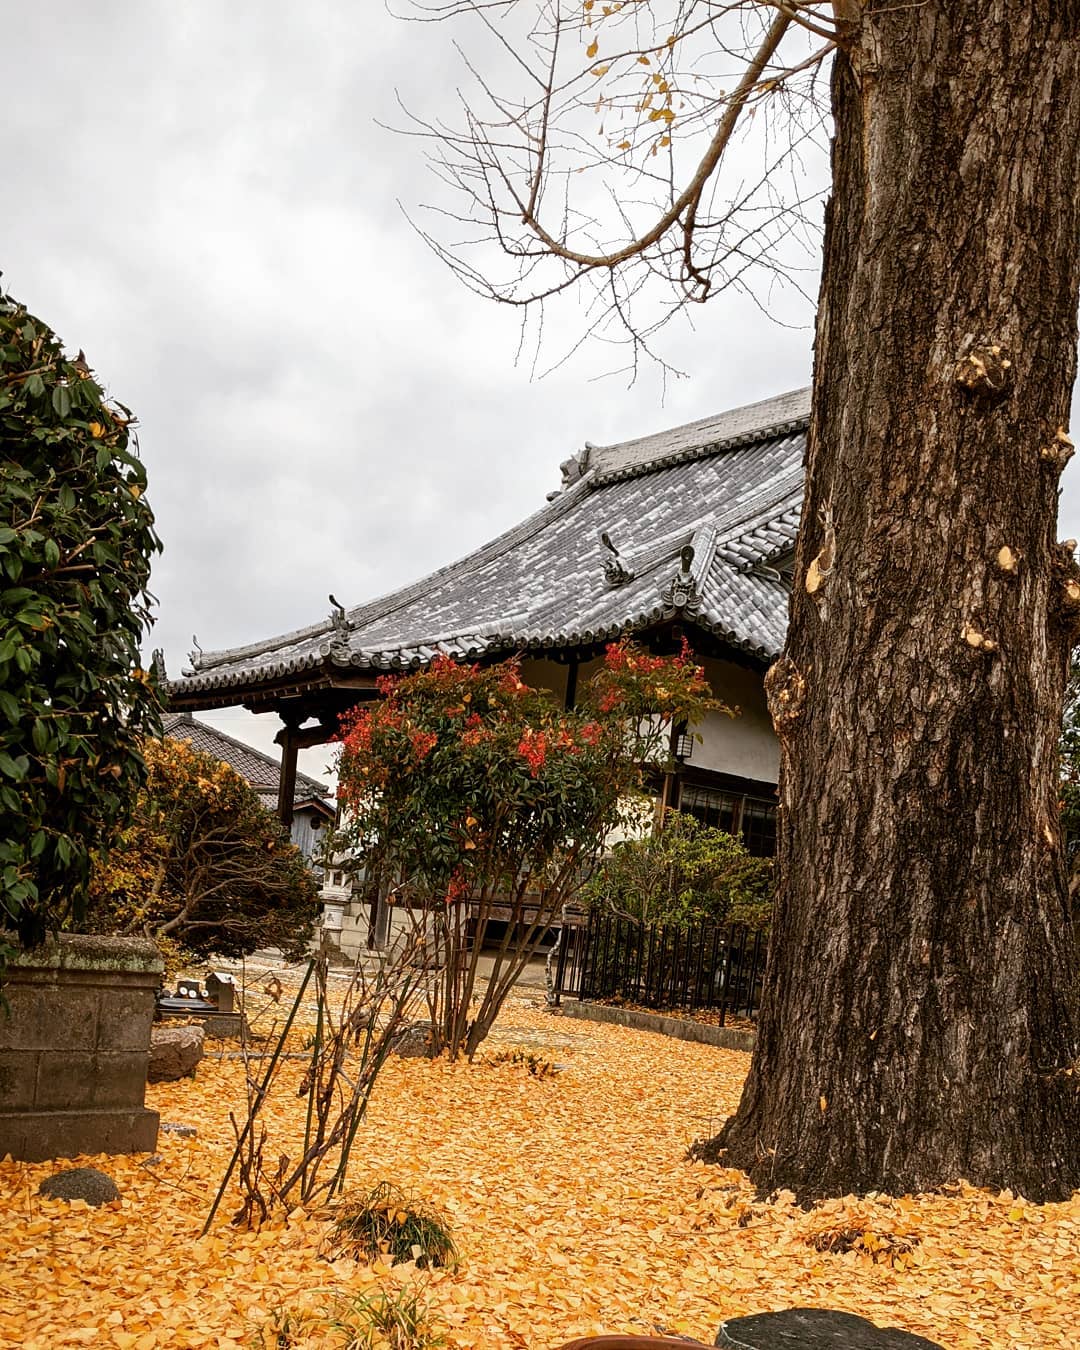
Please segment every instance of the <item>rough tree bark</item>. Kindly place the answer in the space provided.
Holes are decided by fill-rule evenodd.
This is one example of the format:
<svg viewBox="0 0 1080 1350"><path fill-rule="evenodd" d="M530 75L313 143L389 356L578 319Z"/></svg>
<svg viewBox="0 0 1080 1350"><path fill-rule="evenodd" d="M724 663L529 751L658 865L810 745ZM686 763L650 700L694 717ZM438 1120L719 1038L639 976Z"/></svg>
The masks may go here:
<svg viewBox="0 0 1080 1350"><path fill-rule="evenodd" d="M901 1193L964 1179L1046 1200L1080 1187L1080 1013L1056 802L1056 744L1070 641L1077 634L1076 564L1055 539L1059 471L1071 450L1065 435L1076 363L1080 214L1080 0L936 0L863 12L834 66L834 190L827 217L806 497L787 650L766 681L782 750L779 894L767 991L751 1073L738 1112L701 1152L748 1170L763 1190L789 1186L802 1198L872 1189Z"/></svg>

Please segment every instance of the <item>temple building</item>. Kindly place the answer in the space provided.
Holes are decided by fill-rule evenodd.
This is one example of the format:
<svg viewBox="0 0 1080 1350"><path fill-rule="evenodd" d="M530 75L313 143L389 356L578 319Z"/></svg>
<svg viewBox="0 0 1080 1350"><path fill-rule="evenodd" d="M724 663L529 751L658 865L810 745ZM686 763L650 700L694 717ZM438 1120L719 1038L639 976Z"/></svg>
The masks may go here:
<svg viewBox="0 0 1080 1350"><path fill-rule="evenodd" d="M374 684L380 673L418 669L440 652L474 663L520 655L525 682L551 689L568 704L609 641L628 633L658 650L672 650L685 634L719 698L739 710L737 717L710 716L701 728L702 743L687 744L673 787L673 804L741 836L755 854L774 850L778 749L763 696L762 675L783 647L802 490L809 393L805 389L632 441L586 448L562 465L562 485L535 514L468 556L385 596L347 609L332 599L332 613L305 628L242 647L199 653L181 679L169 683L170 708L178 712L234 705L281 718L282 761L277 807L287 824L294 814L297 750L328 741L343 710L378 695Z"/></svg>

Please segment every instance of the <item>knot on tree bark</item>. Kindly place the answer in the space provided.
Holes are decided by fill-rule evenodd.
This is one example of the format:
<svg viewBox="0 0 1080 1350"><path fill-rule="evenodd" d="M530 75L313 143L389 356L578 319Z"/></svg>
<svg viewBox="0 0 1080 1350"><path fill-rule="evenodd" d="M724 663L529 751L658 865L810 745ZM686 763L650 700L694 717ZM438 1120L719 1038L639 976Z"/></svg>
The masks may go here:
<svg viewBox="0 0 1080 1350"><path fill-rule="evenodd" d="M802 714L807 691L806 681L794 662L788 656L782 656L767 672L764 679L764 687L768 707L777 736L783 738Z"/></svg>
<svg viewBox="0 0 1080 1350"><path fill-rule="evenodd" d="M1011 392L1014 376L1013 363L1007 352L999 343L974 346L969 352L958 360L955 371L956 382L969 397L980 402L991 404L1002 401Z"/></svg>
<svg viewBox="0 0 1080 1350"><path fill-rule="evenodd" d="M1059 426L1052 442L1040 449L1039 454L1040 462L1059 473L1063 470L1075 452L1073 441L1063 427Z"/></svg>

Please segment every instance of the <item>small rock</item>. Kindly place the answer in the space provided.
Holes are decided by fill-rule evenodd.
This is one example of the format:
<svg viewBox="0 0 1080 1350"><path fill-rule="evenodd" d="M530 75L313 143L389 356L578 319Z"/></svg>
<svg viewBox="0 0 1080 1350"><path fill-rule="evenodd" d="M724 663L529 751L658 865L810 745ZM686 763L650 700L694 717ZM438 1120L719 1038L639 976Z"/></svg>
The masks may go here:
<svg viewBox="0 0 1080 1350"><path fill-rule="evenodd" d="M802 1347L806 1350L944 1350L937 1342L894 1328L882 1328L854 1314L818 1308L800 1308L740 1317L721 1324L715 1345L740 1350L779 1350L783 1347Z"/></svg>
<svg viewBox="0 0 1080 1350"><path fill-rule="evenodd" d="M198 1133L197 1128L195 1127L179 1123L166 1122L162 1121L159 1126L159 1132L174 1135L183 1138L196 1137Z"/></svg>
<svg viewBox="0 0 1080 1350"><path fill-rule="evenodd" d="M59 1172L45 1179L39 1187L38 1193L48 1198L70 1201L79 1199L96 1208L119 1198L120 1192L112 1179L106 1174L94 1168L81 1167Z"/></svg>
<svg viewBox="0 0 1080 1350"><path fill-rule="evenodd" d="M432 1048L434 1043L434 1030L430 1022L419 1021L405 1024L393 1040L391 1047L392 1051L402 1057L413 1058L433 1058Z"/></svg>
<svg viewBox="0 0 1080 1350"><path fill-rule="evenodd" d="M147 1081L151 1083L174 1081L186 1076L194 1076L196 1066L203 1056L205 1032L203 1027L196 1025L154 1025L151 1030L150 1058L148 1068Z"/></svg>

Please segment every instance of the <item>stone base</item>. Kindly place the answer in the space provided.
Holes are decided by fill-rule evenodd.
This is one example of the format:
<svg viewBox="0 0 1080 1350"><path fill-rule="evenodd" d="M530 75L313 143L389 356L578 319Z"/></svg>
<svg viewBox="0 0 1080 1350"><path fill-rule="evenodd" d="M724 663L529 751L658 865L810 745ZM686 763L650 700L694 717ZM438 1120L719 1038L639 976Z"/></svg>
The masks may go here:
<svg viewBox="0 0 1080 1350"><path fill-rule="evenodd" d="M144 1108L132 1110L91 1110L0 1113L0 1141L4 1150L19 1160L34 1162L102 1153L119 1154L154 1151L157 1139L160 1113Z"/></svg>
<svg viewBox="0 0 1080 1350"><path fill-rule="evenodd" d="M30 1161L89 1154L153 1151L159 1115L144 1108L151 1021L163 963L154 945L143 940L63 934L28 952L16 953L3 973L3 991L11 1014L0 1011L0 1155Z"/></svg>

